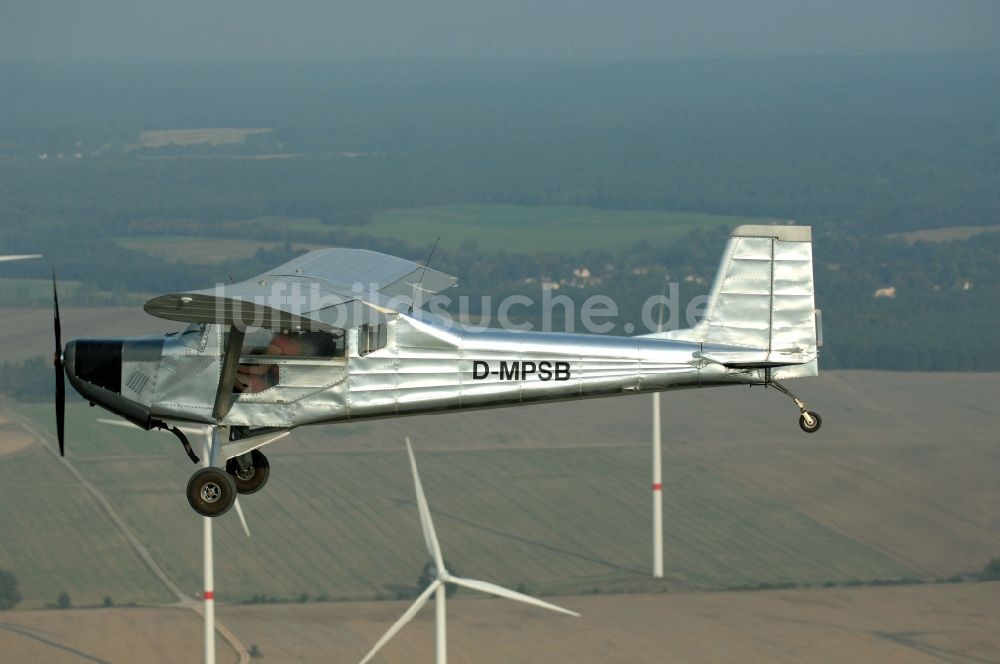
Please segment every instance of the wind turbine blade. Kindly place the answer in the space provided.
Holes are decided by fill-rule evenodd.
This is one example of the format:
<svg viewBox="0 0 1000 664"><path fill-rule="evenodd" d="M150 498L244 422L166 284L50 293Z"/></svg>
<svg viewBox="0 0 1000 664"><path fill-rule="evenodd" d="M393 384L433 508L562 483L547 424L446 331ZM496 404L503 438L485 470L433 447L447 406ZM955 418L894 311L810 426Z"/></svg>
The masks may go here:
<svg viewBox="0 0 1000 664"><path fill-rule="evenodd" d="M427 602L431 596L442 583L440 580L435 580L421 593L409 608L389 629L379 640L359 664L365 664L370 661L381 648L413 618L416 614Z"/></svg>
<svg viewBox="0 0 1000 664"><path fill-rule="evenodd" d="M133 429L137 429L142 430L142 428L128 421L124 420L113 419L107 418L98 418L96 421L100 423L105 424Z"/></svg>
<svg viewBox="0 0 1000 664"><path fill-rule="evenodd" d="M434 561L437 569L437 575L442 576L446 573L442 555L429 509L423 489L409 437L407 436L405 440L411 464L420 519L427 549Z"/></svg>
<svg viewBox="0 0 1000 664"><path fill-rule="evenodd" d="M34 254L30 255L6 255L0 256L0 262L5 262L22 260L31 259L41 258L43 256L40 254Z"/></svg>
<svg viewBox="0 0 1000 664"><path fill-rule="evenodd" d="M240 503L239 499L237 498L234 503L235 510L240 520L242 526L245 533L248 538L251 536L245 516Z"/></svg>
<svg viewBox="0 0 1000 664"><path fill-rule="evenodd" d="M446 581L466 588L536 606L572 616L579 617L580 614L575 612L541 600L503 587L492 583L459 577L451 576Z"/></svg>

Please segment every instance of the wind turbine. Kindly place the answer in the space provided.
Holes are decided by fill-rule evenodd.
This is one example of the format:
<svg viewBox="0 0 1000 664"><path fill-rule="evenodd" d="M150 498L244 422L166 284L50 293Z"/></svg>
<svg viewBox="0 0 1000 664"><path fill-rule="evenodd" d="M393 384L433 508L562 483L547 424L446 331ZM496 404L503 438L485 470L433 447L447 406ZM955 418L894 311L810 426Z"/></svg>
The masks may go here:
<svg viewBox="0 0 1000 664"><path fill-rule="evenodd" d="M436 664L447 664L446 605L446 583L450 583L469 589L506 598L573 616L580 617L577 613L492 583L455 576L447 571L418 472L410 440L406 436L406 441L414 482L418 509L426 547L434 562L433 580L401 617L387 631L360 663L368 663L382 647L412 619L427 602L433 593L435 600Z"/></svg>

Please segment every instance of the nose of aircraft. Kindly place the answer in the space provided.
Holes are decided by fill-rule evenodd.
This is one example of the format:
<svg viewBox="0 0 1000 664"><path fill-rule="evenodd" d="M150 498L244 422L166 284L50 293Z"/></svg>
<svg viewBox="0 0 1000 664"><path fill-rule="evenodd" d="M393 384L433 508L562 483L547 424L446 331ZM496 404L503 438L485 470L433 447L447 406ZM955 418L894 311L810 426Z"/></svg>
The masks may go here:
<svg viewBox="0 0 1000 664"><path fill-rule="evenodd" d="M121 390L122 360L123 339L84 339L69 342L64 351L64 362L67 376L76 388L84 396L89 398L77 384L81 381L120 394Z"/></svg>
<svg viewBox="0 0 1000 664"><path fill-rule="evenodd" d="M149 378L141 382L145 390L141 391L137 382L132 380L123 391L123 368L137 374L149 363L150 375L161 357L163 337L151 338L136 338L78 339L68 342L63 351L63 361L66 375L74 389L89 402L103 407L147 429L151 418L150 398L150 387L145 386Z"/></svg>

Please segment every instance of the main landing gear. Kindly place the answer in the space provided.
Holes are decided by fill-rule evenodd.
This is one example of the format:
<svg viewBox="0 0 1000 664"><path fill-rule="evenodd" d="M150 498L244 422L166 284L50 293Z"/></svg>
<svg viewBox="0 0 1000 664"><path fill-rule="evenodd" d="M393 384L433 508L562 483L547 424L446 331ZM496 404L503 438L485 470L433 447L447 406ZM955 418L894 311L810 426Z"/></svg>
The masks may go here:
<svg viewBox="0 0 1000 664"><path fill-rule="evenodd" d="M218 426L205 428L205 456L208 461L207 466L198 470L189 479L186 493L190 505L200 516L217 517L223 515L233 507L239 494L251 494L260 491L269 479L270 467L266 456L257 448L232 457L226 461L224 469L218 466L222 452L222 441L227 439L230 443L253 437L243 428ZM199 462L183 432L176 427L168 429L167 425L160 423L159 428L171 430L180 439L188 455L195 463ZM276 435L266 440L261 440L259 445L274 441ZM238 444L235 451L229 446L230 454L240 449ZM288 435L286 430L277 437Z"/></svg>
<svg viewBox="0 0 1000 664"><path fill-rule="evenodd" d="M771 385L784 394L791 398L800 411L799 425L802 430L807 433L813 433L819 430L822 423L822 419L818 413L808 410L804 402L797 397L780 383L775 380L769 380L767 384Z"/></svg>
<svg viewBox="0 0 1000 664"><path fill-rule="evenodd" d="M191 477L187 486L187 497L192 508L202 516L215 517L223 515L234 505L237 495L237 486L233 477L221 469L214 467L208 467L197 470Z"/></svg>
<svg viewBox="0 0 1000 664"><path fill-rule="evenodd" d="M266 484L270 472L269 463L265 455L257 449L229 460L226 464L225 470L212 466L200 469L191 476L187 486L187 498L192 508L202 516L215 517L225 514L234 504L239 493L245 495L257 492Z"/></svg>
<svg viewBox="0 0 1000 664"><path fill-rule="evenodd" d="M263 453L256 449L248 453L229 460L226 465L226 472L234 478L238 494L252 494L258 492L266 483L270 474L269 462Z"/></svg>

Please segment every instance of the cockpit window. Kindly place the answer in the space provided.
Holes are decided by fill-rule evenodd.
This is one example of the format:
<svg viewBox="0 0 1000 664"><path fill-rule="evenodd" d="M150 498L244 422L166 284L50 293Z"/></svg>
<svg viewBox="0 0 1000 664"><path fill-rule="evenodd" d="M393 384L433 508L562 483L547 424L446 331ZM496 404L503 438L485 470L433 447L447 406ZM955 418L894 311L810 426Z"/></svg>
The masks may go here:
<svg viewBox="0 0 1000 664"><path fill-rule="evenodd" d="M346 356L346 348L343 331L327 332L314 331L300 332L286 330L276 331L264 328L247 328L234 385L234 391L245 393L258 393L282 383L282 378L290 369L289 365L309 364L308 360L323 361ZM297 362L304 359L308 362Z"/></svg>
<svg viewBox="0 0 1000 664"><path fill-rule="evenodd" d="M276 331L265 328L248 327L245 334L241 355L278 355L291 356L301 359L327 359L345 356L346 349L343 331L329 332L312 331L302 332L292 332Z"/></svg>

